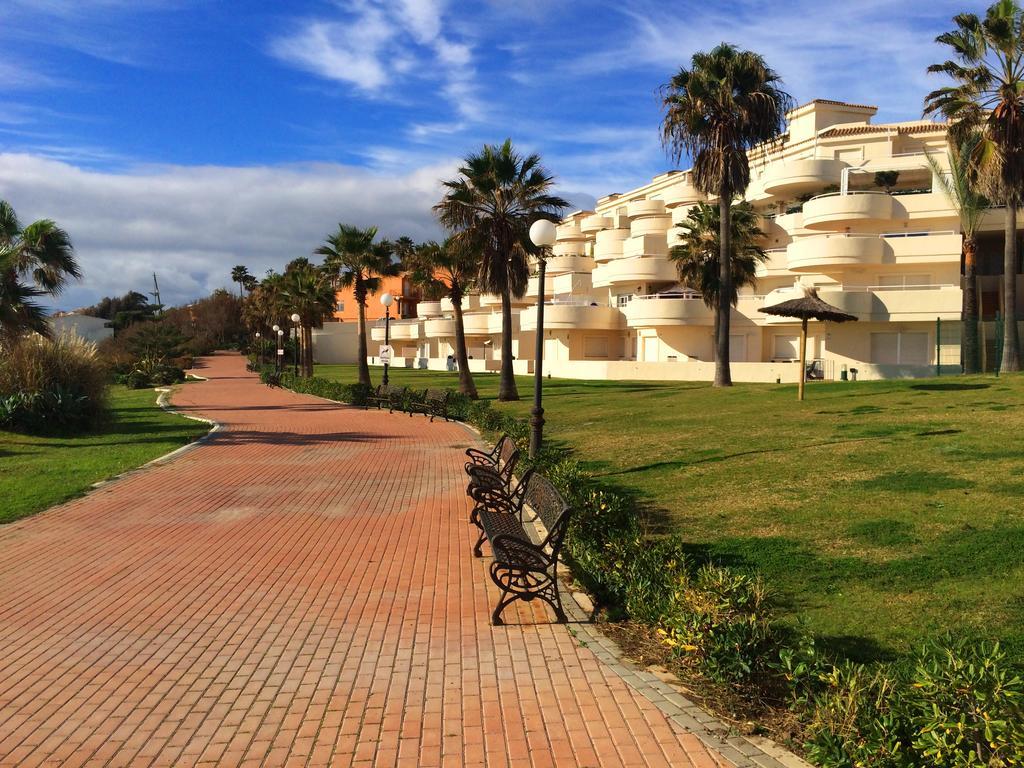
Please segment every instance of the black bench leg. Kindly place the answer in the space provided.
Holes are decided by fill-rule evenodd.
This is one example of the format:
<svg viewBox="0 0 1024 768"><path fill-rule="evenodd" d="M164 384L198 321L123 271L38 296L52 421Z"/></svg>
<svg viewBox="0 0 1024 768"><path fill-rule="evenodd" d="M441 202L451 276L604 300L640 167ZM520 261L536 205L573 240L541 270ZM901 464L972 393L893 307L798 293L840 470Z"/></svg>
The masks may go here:
<svg viewBox="0 0 1024 768"><path fill-rule="evenodd" d="M482 557L482 545L486 540L486 536L485 532L481 529L476 543L473 548L473 552L474 556L478 558Z"/></svg>

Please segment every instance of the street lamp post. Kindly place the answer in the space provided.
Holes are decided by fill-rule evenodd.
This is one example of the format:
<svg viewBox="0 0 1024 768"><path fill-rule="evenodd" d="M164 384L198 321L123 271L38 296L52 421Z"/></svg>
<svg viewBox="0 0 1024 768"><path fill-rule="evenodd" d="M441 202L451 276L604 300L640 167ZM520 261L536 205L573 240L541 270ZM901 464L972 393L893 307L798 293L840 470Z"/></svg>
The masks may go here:
<svg viewBox="0 0 1024 768"><path fill-rule="evenodd" d="M390 346L389 328L390 318L390 307L394 301L394 297L389 293L384 293L380 298L380 302L385 308L385 348ZM389 378L388 374L389 368L390 352L383 362L383 372L382 383L386 386L389 382Z"/></svg>
<svg viewBox="0 0 1024 768"><path fill-rule="evenodd" d="M299 329L300 315L297 313L293 313L290 318L293 324L294 334L294 350L293 354L294 358L294 375L298 378L299 370Z"/></svg>
<svg viewBox="0 0 1024 768"><path fill-rule="evenodd" d="M544 411L542 404L544 324L544 312L547 251L556 241L556 225L550 221L541 219L533 223L529 231L530 239L541 250L538 256L539 264L535 354L534 369L534 404L531 414L531 431L529 447L529 455L531 459L535 458L541 449L543 437Z"/></svg>
<svg viewBox="0 0 1024 768"><path fill-rule="evenodd" d="M276 353L277 359L274 367L279 375L283 369L283 340L284 330L277 325L273 325L273 329L276 337Z"/></svg>
<svg viewBox="0 0 1024 768"><path fill-rule="evenodd" d="M261 368L263 364L263 349L261 341L261 333L257 331L255 334L256 343L258 348L259 361Z"/></svg>

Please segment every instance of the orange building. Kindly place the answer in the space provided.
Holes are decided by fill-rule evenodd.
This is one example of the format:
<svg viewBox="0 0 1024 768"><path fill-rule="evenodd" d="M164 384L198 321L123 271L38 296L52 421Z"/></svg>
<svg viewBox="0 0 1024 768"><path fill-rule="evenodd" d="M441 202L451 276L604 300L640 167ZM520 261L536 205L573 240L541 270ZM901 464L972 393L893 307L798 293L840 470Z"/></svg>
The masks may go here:
<svg viewBox="0 0 1024 768"><path fill-rule="evenodd" d="M391 310L392 318L415 318L417 303L420 299L420 291L405 274L394 277L383 277L378 291L367 298L365 316L368 324L385 316L385 309L378 299L385 293L391 293L395 300ZM358 307L354 295L354 289L350 287L336 292L336 303L333 317L339 322L356 322L358 318Z"/></svg>

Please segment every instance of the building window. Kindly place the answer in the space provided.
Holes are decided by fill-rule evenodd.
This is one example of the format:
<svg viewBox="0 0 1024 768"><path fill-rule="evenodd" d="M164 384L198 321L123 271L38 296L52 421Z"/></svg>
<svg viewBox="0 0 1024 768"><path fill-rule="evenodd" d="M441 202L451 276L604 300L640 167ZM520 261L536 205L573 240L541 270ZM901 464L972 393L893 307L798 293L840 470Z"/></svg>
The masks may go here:
<svg viewBox="0 0 1024 768"><path fill-rule="evenodd" d="M927 286L931 284L931 276L928 274L909 274L881 275L878 279L878 286L882 288L893 289L903 289L923 286Z"/></svg>
<svg viewBox="0 0 1024 768"><path fill-rule="evenodd" d="M342 301L337 301L336 308L336 312L344 312L345 310L345 303L342 299Z"/></svg>
<svg viewBox="0 0 1024 768"><path fill-rule="evenodd" d="M625 294L621 295L616 295L616 307L622 308L628 305L633 298L635 294Z"/></svg>
<svg viewBox="0 0 1024 768"><path fill-rule="evenodd" d="M607 358L609 355L609 347L607 337L584 337L584 358Z"/></svg>
<svg viewBox="0 0 1024 768"><path fill-rule="evenodd" d="M924 332L883 332L871 334L871 363L883 365L927 365L929 361L929 349L928 334Z"/></svg>

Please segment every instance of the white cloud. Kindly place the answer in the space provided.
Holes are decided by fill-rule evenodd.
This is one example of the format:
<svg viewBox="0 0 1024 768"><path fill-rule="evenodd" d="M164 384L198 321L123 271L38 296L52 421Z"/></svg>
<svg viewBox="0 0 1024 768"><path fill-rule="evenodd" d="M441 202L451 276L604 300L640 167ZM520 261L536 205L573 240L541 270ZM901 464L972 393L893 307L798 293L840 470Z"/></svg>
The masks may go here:
<svg viewBox="0 0 1024 768"><path fill-rule="evenodd" d="M659 3L633 3L621 7L625 20L615 39L576 59L569 69L574 76L595 75L637 68L662 70L662 82L687 62L694 51L709 49L722 40L760 52L798 99L829 98L879 105L881 119L911 119L919 117L923 95L935 84L924 72L928 64L940 59L944 53L932 43L936 34L952 26L950 17L963 10L963 0L934 0L928 3L902 3L897 13L889 0L864 0L854 3L823 3L818 0L795 0L766 13L764 4L753 0L741 0L727 8L705 3L699 13L677 14L672 7Z"/></svg>
<svg viewBox="0 0 1024 768"><path fill-rule="evenodd" d="M120 295L130 289L147 290L155 270L166 302L179 303L230 284L229 271L234 264L245 264L257 276L300 255L308 255L339 222L379 226L384 236L407 235L418 240L439 236L430 209L440 196L439 180L453 174L453 164L427 165L400 172L384 172L331 164L272 167L142 167L123 173L93 171L66 162L22 154L0 154L0 197L11 202L24 221L50 216L71 233L85 278L58 301L62 309L90 303L102 295Z"/></svg>
<svg viewBox="0 0 1024 768"><path fill-rule="evenodd" d="M434 84L440 97L449 103L461 122L476 122L483 118L485 111L479 99L473 47L468 40L456 38L445 30L445 4L440 0L344 0L338 3L339 14L330 18L305 19L293 31L270 42L270 51L275 57L323 78L352 86L365 97L380 100L417 99L425 82ZM414 125L409 134L414 138L424 134Z"/></svg>

